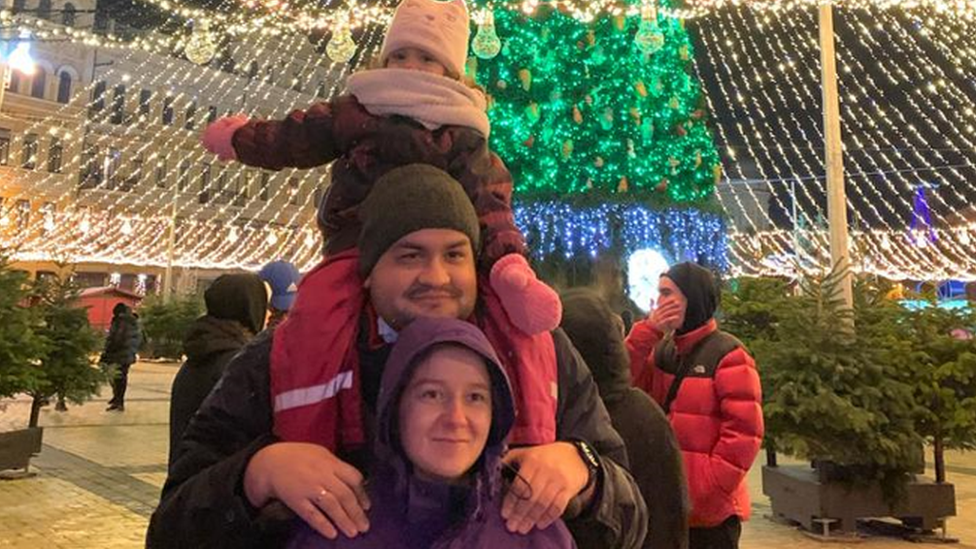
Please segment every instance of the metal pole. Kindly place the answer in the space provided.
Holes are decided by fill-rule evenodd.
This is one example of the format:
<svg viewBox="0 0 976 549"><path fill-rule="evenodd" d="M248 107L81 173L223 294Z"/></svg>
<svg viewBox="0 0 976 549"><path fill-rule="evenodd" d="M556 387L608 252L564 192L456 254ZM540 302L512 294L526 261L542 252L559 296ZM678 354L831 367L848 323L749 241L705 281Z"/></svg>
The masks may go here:
<svg viewBox="0 0 976 549"><path fill-rule="evenodd" d="M851 266L849 253L846 197L844 185L843 155L841 138L839 100L835 56L832 8L830 2L822 2L819 7L819 31L821 56L825 143L826 147L825 159L827 184L830 249L832 266L847 269ZM841 281L840 292L847 307L853 308L852 274L847 270Z"/></svg>
<svg viewBox="0 0 976 549"><path fill-rule="evenodd" d="M175 252L175 244L178 196L178 182L173 182L173 186L171 204L171 211L170 222L168 231L167 254L167 262L164 276L163 285L164 302L168 302L172 299L174 287L173 282L173 267Z"/></svg>
<svg viewBox="0 0 976 549"><path fill-rule="evenodd" d="M801 274L801 256L800 241L798 209L797 205L796 182L796 178L792 178L791 183L792 219L793 225L793 235L794 255L797 271L797 277L799 278Z"/></svg>

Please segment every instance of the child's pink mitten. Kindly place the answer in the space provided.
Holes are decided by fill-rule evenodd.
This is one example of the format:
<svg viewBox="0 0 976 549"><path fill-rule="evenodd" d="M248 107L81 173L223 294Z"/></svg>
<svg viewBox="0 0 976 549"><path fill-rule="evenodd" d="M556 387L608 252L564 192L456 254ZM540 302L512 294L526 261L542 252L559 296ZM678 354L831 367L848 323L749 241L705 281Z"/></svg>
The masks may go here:
<svg viewBox="0 0 976 549"><path fill-rule="evenodd" d="M528 335L534 335L555 329L561 320L562 308L560 299L554 290L538 279L525 258L521 254L512 253L504 256L497 261L491 269L490 282L509 318L515 326Z"/></svg>
<svg viewBox="0 0 976 549"><path fill-rule="evenodd" d="M247 116L241 114L220 118L208 126L203 133L201 140L204 147L209 151L216 154L221 161L236 160L237 156L236 151L234 150L232 141L234 133L241 127L247 124L248 120Z"/></svg>

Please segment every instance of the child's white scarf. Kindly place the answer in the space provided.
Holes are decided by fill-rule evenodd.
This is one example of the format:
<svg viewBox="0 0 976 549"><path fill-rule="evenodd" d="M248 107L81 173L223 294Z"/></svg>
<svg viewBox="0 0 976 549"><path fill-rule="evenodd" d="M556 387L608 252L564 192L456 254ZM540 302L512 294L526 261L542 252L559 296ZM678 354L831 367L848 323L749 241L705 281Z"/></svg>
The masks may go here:
<svg viewBox="0 0 976 549"><path fill-rule="evenodd" d="M453 125L470 127L478 131L487 138L490 133L490 125L486 112L486 100L483 93L450 78L415 70L385 68L355 73L347 79L346 90L359 101L369 113L377 116L400 115L415 119L427 128L433 130L446 125Z"/></svg>

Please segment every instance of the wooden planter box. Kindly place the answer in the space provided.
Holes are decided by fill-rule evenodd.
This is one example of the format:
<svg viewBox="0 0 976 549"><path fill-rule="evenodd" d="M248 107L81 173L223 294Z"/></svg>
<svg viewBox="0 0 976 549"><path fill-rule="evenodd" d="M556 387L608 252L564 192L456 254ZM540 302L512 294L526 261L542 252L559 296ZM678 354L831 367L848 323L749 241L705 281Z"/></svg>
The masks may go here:
<svg viewBox="0 0 976 549"><path fill-rule="evenodd" d="M41 451L41 447L43 428L37 427L7 432L0 432L0 471L11 469L28 469L30 458L37 454Z"/></svg>
<svg viewBox="0 0 976 549"><path fill-rule="evenodd" d="M854 487L836 482L822 482L817 471L805 465L784 465L780 466L764 466L762 471L763 493L769 497L774 516L793 521L814 532L826 531L827 525L845 532L855 532L857 519L868 518L894 517L901 520L907 525L929 531L941 526L945 518L956 514L954 486L948 483L938 484L920 475L907 485L906 498L891 505L885 501L879 484L875 483L861 487Z"/></svg>

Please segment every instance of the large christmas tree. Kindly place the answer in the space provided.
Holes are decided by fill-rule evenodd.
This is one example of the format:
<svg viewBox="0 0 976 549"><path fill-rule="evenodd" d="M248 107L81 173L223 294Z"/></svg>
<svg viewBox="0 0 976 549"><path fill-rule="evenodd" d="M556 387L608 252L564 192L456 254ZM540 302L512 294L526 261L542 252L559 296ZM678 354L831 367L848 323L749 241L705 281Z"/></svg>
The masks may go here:
<svg viewBox="0 0 976 549"><path fill-rule="evenodd" d="M657 10L667 5L645 3L638 14L628 15L605 12L588 20L542 3L530 15L522 10L523 2L494 2L476 16L482 19L472 45L476 59L476 78L491 96L492 146L512 170L520 208L519 218L538 257L553 253L568 258L581 254L594 256L610 249L622 255L641 248L658 248L671 260L695 259L721 268L725 266L724 226L711 201L715 184L721 177L721 167L707 122L707 111L692 65L693 50L683 23Z"/></svg>

